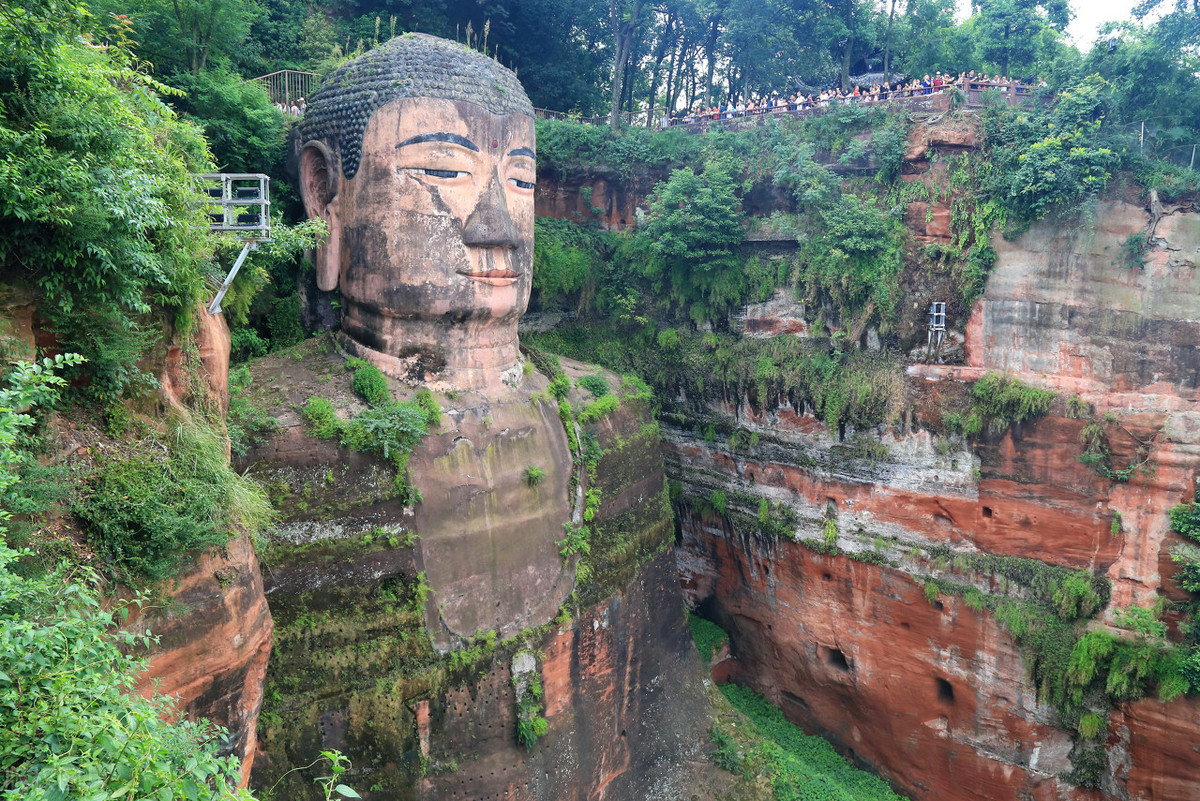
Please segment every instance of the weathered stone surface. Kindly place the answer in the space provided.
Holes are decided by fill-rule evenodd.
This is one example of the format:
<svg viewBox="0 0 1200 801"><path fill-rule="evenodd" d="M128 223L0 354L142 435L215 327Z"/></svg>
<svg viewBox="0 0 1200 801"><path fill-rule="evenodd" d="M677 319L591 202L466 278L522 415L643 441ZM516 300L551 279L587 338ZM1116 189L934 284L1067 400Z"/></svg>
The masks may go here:
<svg viewBox="0 0 1200 801"><path fill-rule="evenodd" d="M528 375L499 400L473 392L436 396L443 408L442 425L422 442L410 460L411 479L424 500L408 509L391 496L389 469L378 460L307 436L297 409L314 391L329 399L344 419L361 410L342 357L316 341L299 348L302 358L270 357L252 363L251 401L277 415L281 428L246 460L279 502L285 518L267 556L266 591L279 627L270 669L256 781L269 785L288 768L309 763L323 747L337 747L349 754L358 770L355 787L376 787L372 799L488 798L509 792L534 799L671 798L707 730L699 667L686 629L671 556L663 551L673 535L663 482L658 433L642 401L630 400L586 429L604 451L594 470L602 501L592 520L592 577L576 585L573 560L563 560L556 544L577 507L568 489L573 463L555 404L530 399L548 385L541 374ZM549 732L529 753L516 744L516 697L511 678L515 650L537 653ZM580 609L570 620L551 621L574 589ZM598 373L595 368L566 361L569 378ZM524 477L529 465L546 471L534 487ZM308 782L296 781L286 790L303 797ZM587 402L576 388L569 397L578 408ZM620 379L602 372L614 389ZM421 777L422 756L430 770Z"/></svg>
<svg viewBox="0 0 1200 801"><path fill-rule="evenodd" d="M1167 704L1151 699L1142 700L1125 707L1113 716L1110 722L1110 744L1119 747L1117 764L1117 771L1129 799L1136 801L1197 801L1200 797L1200 783L1197 779L1197 766L1200 762L1200 744L1196 736L1197 722L1200 718L1200 701L1194 698L1186 698Z"/></svg>
<svg viewBox="0 0 1200 801"><path fill-rule="evenodd" d="M552 217L580 222L594 220L607 230L619 231L633 225L648 206L647 198L656 180L667 176L644 175L640 173L628 178L607 172L593 171L588 173L574 173L562 179L552 175L540 175L535 191L535 209L538 217Z"/></svg>
<svg viewBox="0 0 1200 801"><path fill-rule="evenodd" d="M252 543L247 537L236 537L223 551L199 555L194 565L177 578L171 590L167 614L131 618L127 627L148 627L160 640L149 650L149 667L139 678L139 687L176 698L179 710L193 719L203 717L230 730L230 751L242 760L242 782L248 781L256 747L256 734L264 679L272 642L273 622L264 597L262 577Z"/></svg>
<svg viewBox="0 0 1200 801"><path fill-rule="evenodd" d="M1013 242L996 236L994 244L998 254L985 293L973 311L968 338L968 365L1041 376L1058 390L1079 392L1090 400L1110 396L1105 407L1172 408L1196 401L1200 370L1196 341L1200 338L1200 288L1196 273L1200 215L1180 212L1162 219L1144 269L1125 264L1121 246L1126 238L1147 228L1148 216L1143 209L1123 202L1100 202L1091 229L1041 224Z"/></svg>
<svg viewBox="0 0 1200 801"><path fill-rule="evenodd" d="M808 335L810 326L805 317L805 303L796 300L793 290L784 288L776 290L772 298L766 302L747 304L743 314L738 314L731 322L731 328L746 336L756 338L767 338L784 334L797 335L803 337Z"/></svg>
<svg viewBox="0 0 1200 801"><path fill-rule="evenodd" d="M700 667L679 603L671 553L664 553L645 565L628 587L584 611L568 625L555 628L541 644L548 734L528 753L514 746L514 697L508 665L499 663L472 684L449 690L431 703L431 753L436 760L457 757L458 771L427 778L421 783L421 799L522 798L567 801L640 799L670 801L691 795L686 779L687 761L697 756L706 738L706 724L696 712L708 706L699 683Z"/></svg>
<svg viewBox="0 0 1200 801"><path fill-rule="evenodd" d="M1052 726L1052 710L1038 704L1023 662L1010 638L989 619L968 610L958 598L942 597L936 605L926 600L921 586L901 571L813 553L797 543L760 541L730 529L717 518L685 517L683 542L678 557L687 600L731 632L732 678L758 688L792 720L833 740L852 758L872 766L901 791L916 799L988 799L992 801L1080 797L1053 777L1067 766L1070 736Z"/></svg>
<svg viewBox="0 0 1200 801"><path fill-rule="evenodd" d="M207 401L215 402L221 415L228 409L228 375L231 344L230 331L223 315L210 315L201 307L193 311L196 320L189 344L173 340L166 348L165 360L159 378L162 395L168 405L183 410L189 400L194 400L197 388L205 395ZM197 379L204 383L198 388L191 383Z"/></svg>

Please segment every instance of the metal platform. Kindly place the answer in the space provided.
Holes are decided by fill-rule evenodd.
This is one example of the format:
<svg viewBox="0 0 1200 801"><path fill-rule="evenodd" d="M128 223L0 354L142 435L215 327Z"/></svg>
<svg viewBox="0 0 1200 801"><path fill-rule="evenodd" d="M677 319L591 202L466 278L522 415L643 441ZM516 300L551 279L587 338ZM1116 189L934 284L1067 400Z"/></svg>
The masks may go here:
<svg viewBox="0 0 1200 801"><path fill-rule="evenodd" d="M202 193L197 202L207 208L210 219L210 230L216 233L232 233L244 243L234 264L207 309L210 314L221 313L221 302L250 252L258 249L259 244L272 241L270 234L270 177L264 174L234 173L217 173L194 176L202 182Z"/></svg>

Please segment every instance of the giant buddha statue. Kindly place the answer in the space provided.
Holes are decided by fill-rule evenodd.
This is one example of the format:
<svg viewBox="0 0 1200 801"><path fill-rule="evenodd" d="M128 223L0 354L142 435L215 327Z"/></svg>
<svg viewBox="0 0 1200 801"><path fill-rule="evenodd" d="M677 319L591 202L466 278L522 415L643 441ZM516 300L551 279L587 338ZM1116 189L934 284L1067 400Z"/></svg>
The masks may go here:
<svg viewBox="0 0 1200 801"><path fill-rule="evenodd" d="M310 779L290 770L311 763L326 747L344 750L358 771L351 777L375 799L523 798L544 801L650 797L694 752L706 728L699 666L688 637L669 544L674 536L657 433L645 398L618 377L576 362L534 371L518 350L517 323L529 299L533 264L535 153L533 108L512 72L466 46L421 34L405 34L334 70L311 101L292 145L307 214L327 221L330 233L315 262L318 288L340 291L342 318L334 349L322 338L250 363L260 404L281 426L242 461L274 493L281 515L263 584L277 625L255 780L292 798L316 797ZM429 387L443 414L408 457L408 477L421 500L395 494L387 462L311 432L298 410L318 395L345 421L364 410L343 356L369 360L386 374L395 401ZM603 415L574 416L596 400L577 381L584 375L603 376L611 393ZM560 544L587 526L588 555ZM557 381L550 395L552 369L575 382Z"/></svg>
<svg viewBox="0 0 1200 801"><path fill-rule="evenodd" d="M301 127L300 190L308 216L327 221L330 236L317 255L317 286L324 291L340 289L343 310L340 340L346 351L372 362L390 376L444 389L496 388L515 379L519 370L517 323L527 306L531 287L535 165L533 109L515 74L487 57L455 43L422 34L405 34L363 55L336 71L312 100Z"/></svg>

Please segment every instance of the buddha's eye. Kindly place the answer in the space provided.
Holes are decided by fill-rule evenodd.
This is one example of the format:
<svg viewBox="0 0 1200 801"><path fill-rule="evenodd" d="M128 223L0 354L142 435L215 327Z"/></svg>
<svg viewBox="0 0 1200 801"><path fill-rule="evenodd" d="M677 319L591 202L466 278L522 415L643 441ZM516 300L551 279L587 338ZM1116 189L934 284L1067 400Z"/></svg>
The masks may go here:
<svg viewBox="0 0 1200 801"><path fill-rule="evenodd" d="M465 171L434 169L421 169L420 172L428 176L446 179L452 179L468 175Z"/></svg>
<svg viewBox="0 0 1200 801"><path fill-rule="evenodd" d="M509 178L511 183L521 189L529 190L533 189L535 185L534 182L521 180L514 178Z"/></svg>

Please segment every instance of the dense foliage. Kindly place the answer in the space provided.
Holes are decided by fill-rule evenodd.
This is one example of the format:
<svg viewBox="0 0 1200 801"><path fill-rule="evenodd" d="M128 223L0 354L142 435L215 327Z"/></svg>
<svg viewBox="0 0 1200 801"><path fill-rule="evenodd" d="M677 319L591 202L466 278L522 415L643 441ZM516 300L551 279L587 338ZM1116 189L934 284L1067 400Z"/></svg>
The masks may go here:
<svg viewBox="0 0 1200 801"><path fill-rule="evenodd" d="M777 801L902 801L903 797L896 794L878 777L857 768L836 752L828 742L820 737L808 735L785 718L782 712L753 690L731 684L723 684L719 689L731 705L749 719L751 732L734 734L724 729L714 729L717 751L714 757L718 765L750 777L760 775L765 776ZM739 738L747 743L740 747Z"/></svg>
<svg viewBox="0 0 1200 801"><path fill-rule="evenodd" d="M238 532L256 532L272 518L271 506L259 484L231 470L226 459L223 438L209 427L192 421L178 421L164 437L146 431L131 448L107 448L107 453L80 469L85 475L70 504L97 548L122 577L159 579L174 574L186 565L191 552L224 544Z"/></svg>
<svg viewBox="0 0 1200 801"><path fill-rule="evenodd" d="M90 322L108 331L108 342L136 330L135 317L149 311L151 301L159 307L190 309L199 296L211 253L208 225L189 174L210 167L206 145L195 127L179 121L155 93L165 88L146 75L143 66L129 54L122 24L115 22L108 48L94 47L73 38L96 30L78 6L67 2L41 9L21 1L12 9L37 30L38 48L14 50L0 68L0 264L38 286L47 298L43 308L69 345L92 358L103 345L86 333ZM0 39L6 36L6 15L0 15ZM107 361L95 357L91 366L101 370Z"/></svg>
<svg viewBox="0 0 1200 801"><path fill-rule="evenodd" d="M18 554L0 544L0 792L4 797L48 801L142 798L211 800L250 797L238 789L238 760L217 755L223 745L221 734L202 723L170 722L172 703L162 696L146 697L133 691L142 663L127 652L148 642L147 632L115 630L128 611L125 607L103 608L88 576L63 567L41 575L27 576L18 571Z"/></svg>
<svg viewBox="0 0 1200 801"><path fill-rule="evenodd" d="M143 664L129 653L150 640L144 629L120 631L115 627L126 619L128 606L101 606L94 576L65 564L45 570L29 555L15 551L0 542L0 796L41 801L99 801L112 798L215 799L250 798L238 789L237 759L218 757L222 736L202 723L171 722L172 705L166 698L132 692ZM54 372L80 359L73 354L33 363L19 363L7 373L7 388L0 392L0 488L7 493L1 519L8 519L8 501L20 479L15 469L21 464L17 436L33 428L38 407L49 405L65 383Z"/></svg>

